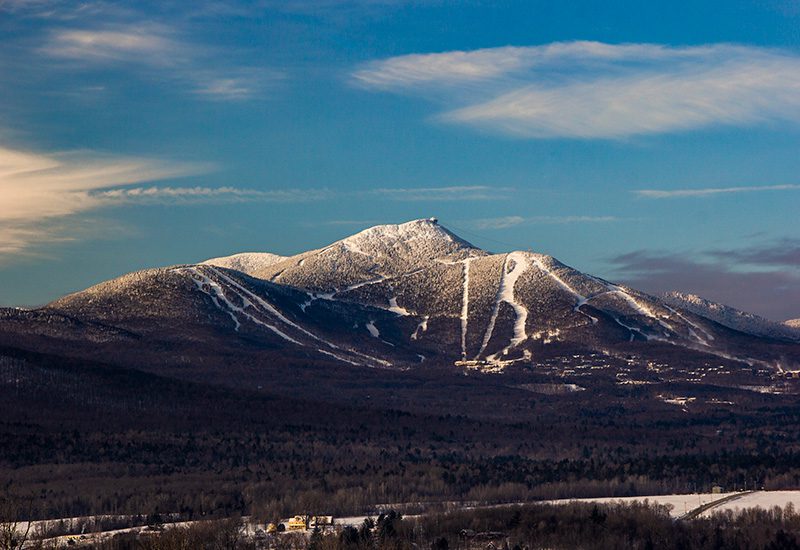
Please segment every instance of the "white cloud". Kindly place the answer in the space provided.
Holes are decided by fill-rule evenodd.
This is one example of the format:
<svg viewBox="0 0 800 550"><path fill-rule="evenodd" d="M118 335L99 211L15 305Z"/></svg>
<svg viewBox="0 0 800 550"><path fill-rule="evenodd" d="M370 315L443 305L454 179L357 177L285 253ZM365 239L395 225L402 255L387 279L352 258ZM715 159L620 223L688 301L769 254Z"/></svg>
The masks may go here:
<svg viewBox="0 0 800 550"><path fill-rule="evenodd" d="M619 218L612 216L534 216L530 217L514 216L507 216L503 217L478 219L473 221L473 225L478 229L504 229L521 225L552 224L598 223L605 223L621 221Z"/></svg>
<svg viewBox="0 0 800 550"><path fill-rule="evenodd" d="M504 216L506 217L488 218L478 219L474 221L474 226L479 229L504 229L524 224L526 220L520 216Z"/></svg>
<svg viewBox="0 0 800 550"><path fill-rule="evenodd" d="M161 66L174 64L176 55L184 53L188 50L187 46L174 39L169 31L162 27L138 25L132 25L113 29L65 29L54 31L42 49L47 54L56 57L73 59L88 62L109 62L122 61Z"/></svg>
<svg viewBox="0 0 800 550"><path fill-rule="evenodd" d="M650 189L633 191L639 197L656 199L669 198L706 197L724 194L746 193L770 191L800 190L800 185L794 184L783 184L779 185L759 186L750 186L719 188L687 189L667 190L656 190Z"/></svg>
<svg viewBox="0 0 800 550"><path fill-rule="evenodd" d="M56 59L69 61L68 69L84 69L117 67L135 71L143 78L173 84L199 98L218 101L240 101L260 96L269 88L285 77L279 70L237 65L231 61L231 52L223 52L185 40L176 30L165 26L145 23L126 23L109 26L99 26L83 28L58 29L51 31L40 50L42 54Z"/></svg>
<svg viewBox="0 0 800 550"><path fill-rule="evenodd" d="M691 130L718 125L750 125L772 120L800 122L800 56L788 51L726 44L686 47L671 47L653 44L629 44L615 45L592 42L569 42L522 48L508 47L472 51L403 56L372 63L352 74L356 84L367 88L419 95L456 107L439 114L440 121L478 126L522 137L623 138L627 136Z"/></svg>
<svg viewBox="0 0 800 550"><path fill-rule="evenodd" d="M220 187L174 187L155 186L104 190L91 193L91 197L98 200L106 201L110 204L139 201L144 202L202 202L209 201L220 202L306 202L326 199L331 197L332 193L323 189L286 189L266 190L246 189L226 186Z"/></svg>
<svg viewBox="0 0 800 550"><path fill-rule="evenodd" d="M207 167L185 163L177 163L147 159L114 157L85 153L57 154L42 154L0 147L0 253L22 252L38 242L69 239L60 224L68 217L104 206L106 201L100 196L93 195L94 190L190 175L205 171Z"/></svg>
<svg viewBox="0 0 800 550"><path fill-rule="evenodd" d="M244 202L299 202L322 199L330 196L327 190L286 189L270 190L243 189L234 187L218 187L130 186L138 184L195 175L210 170L210 165L171 162L163 160L108 156L94 153L45 154L18 150L0 146L0 261L13 254L29 254L35 246L44 243L71 240L78 230L79 221L75 216L107 207L135 203Z"/></svg>

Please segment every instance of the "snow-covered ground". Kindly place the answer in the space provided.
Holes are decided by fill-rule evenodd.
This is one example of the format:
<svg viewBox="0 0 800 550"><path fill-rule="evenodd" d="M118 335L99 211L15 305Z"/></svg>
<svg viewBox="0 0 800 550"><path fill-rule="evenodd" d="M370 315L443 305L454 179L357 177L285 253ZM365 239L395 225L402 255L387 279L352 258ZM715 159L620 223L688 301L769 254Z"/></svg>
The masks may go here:
<svg viewBox="0 0 800 550"><path fill-rule="evenodd" d="M552 504L566 504L574 502L596 503L600 504L611 503L622 503L647 502L652 504L665 505L671 506L670 516L679 517L699 507L721 499L735 495L737 493L703 493L701 494L659 495L631 497L607 497L551 500L546 502Z"/></svg>
<svg viewBox="0 0 800 550"><path fill-rule="evenodd" d="M752 508L759 508L768 509L778 506L782 508L791 502L796 508L800 507L800 491L756 491L744 493L713 493L670 495L662 495L615 498L611 497L576 499L567 499L548 501L549 503L562 504L574 502L601 503L621 503L646 502L671 506L670 516L680 517L700 507L722 500L719 505L710 507L700 515L706 517L716 512L727 510L737 511Z"/></svg>
<svg viewBox="0 0 800 550"><path fill-rule="evenodd" d="M784 323L774 322L754 314L742 311L729 306L708 300L696 295L677 292L670 292L663 295L662 299L667 303L676 307L680 307L730 328L755 335L777 338L789 338L795 340L800 340L800 323L795 326L791 320Z"/></svg>
<svg viewBox="0 0 800 550"><path fill-rule="evenodd" d="M203 264L232 269L252 275L270 266L286 259L286 257L270 253L258 252L249 252L247 253L241 253L230 256L208 259L201 263Z"/></svg>
<svg viewBox="0 0 800 550"><path fill-rule="evenodd" d="M736 511L751 508L758 508L769 509L777 506L783 508L790 503L797 509L800 509L800 491L760 491L746 494L739 498L728 501L712 508L701 515L707 516L715 512L730 510Z"/></svg>

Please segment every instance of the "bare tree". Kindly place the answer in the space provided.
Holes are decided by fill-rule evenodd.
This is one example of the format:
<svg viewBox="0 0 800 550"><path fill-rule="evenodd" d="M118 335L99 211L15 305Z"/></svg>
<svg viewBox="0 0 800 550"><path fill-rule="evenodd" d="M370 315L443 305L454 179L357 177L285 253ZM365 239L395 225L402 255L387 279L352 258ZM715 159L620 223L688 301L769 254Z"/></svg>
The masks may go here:
<svg viewBox="0 0 800 550"><path fill-rule="evenodd" d="M22 521L23 513L23 505L18 499L14 499L10 495L6 494L0 497L0 550L18 550L22 549L28 539L31 528L31 521Z"/></svg>

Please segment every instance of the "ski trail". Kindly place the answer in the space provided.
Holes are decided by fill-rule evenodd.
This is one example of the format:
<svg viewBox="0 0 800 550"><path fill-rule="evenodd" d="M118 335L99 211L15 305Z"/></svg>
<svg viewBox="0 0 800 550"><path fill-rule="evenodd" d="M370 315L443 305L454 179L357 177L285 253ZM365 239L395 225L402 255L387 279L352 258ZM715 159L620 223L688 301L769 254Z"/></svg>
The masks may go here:
<svg viewBox="0 0 800 550"><path fill-rule="evenodd" d="M274 315L282 322L315 340L333 349L345 351L385 366L391 366L389 362L351 349L345 350L307 330L289 319L272 305L262 298L244 287L218 269L212 266L203 266L222 280L251 298L251 300L233 290L242 299L245 308L251 306L258 312L259 308L254 304L261 306L263 312ZM242 309L230 304L255 323L266 327L288 340L298 345L304 345L281 331L277 328L254 317ZM210 281L222 291L222 287L198 271L197 268L189 268L202 277ZM354 364L359 364L342 357L334 353L326 353L342 361Z"/></svg>
<svg viewBox="0 0 800 550"><path fill-rule="evenodd" d="M469 303L469 265L474 258L468 258L461 261L463 265L463 286L462 299L461 322L461 337L462 359L466 359L466 342L468 325Z"/></svg>
<svg viewBox="0 0 800 550"><path fill-rule="evenodd" d="M222 311L226 312L232 319L235 323L235 331L238 331L241 325L239 319L231 309L232 308L223 308L219 301L221 298L226 304L230 303L225 296L220 286L206 277L189 269L184 270L189 273L198 290L209 296L216 307ZM206 285L213 291L213 294L208 292L203 286Z"/></svg>
<svg viewBox="0 0 800 550"><path fill-rule="evenodd" d="M425 315L419 323L414 331L411 336L411 340L417 340L419 336L420 331L425 333L427 330L427 324L429 319L429 315Z"/></svg>
<svg viewBox="0 0 800 550"><path fill-rule="evenodd" d="M203 274L196 268L188 268L192 278L200 290L207 294L202 285L207 285L213 290L217 297L223 300L228 309L228 312L236 322L235 330L238 331L241 325L235 313L241 314L256 324L263 326L267 328L284 339L297 345L304 346L301 342L291 337L273 325L264 322L245 311L247 307L253 307L252 302L240 294L234 291L234 293L242 300L243 306L240 307L234 304L224 295L224 291L219 284ZM208 266L213 272L217 272L215 268ZM219 303L214 299L216 306L219 307Z"/></svg>
<svg viewBox="0 0 800 550"><path fill-rule="evenodd" d="M396 296L389 299L389 308L387 310L400 316L409 316L412 314L408 310L398 305Z"/></svg>
<svg viewBox="0 0 800 550"><path fill-rule="evenodd" d="M662 327L674 332L674 328L659 317L657 313L634 297L627 291L623 288L612 284L610 286L613 292L620 296L636 311L640 314L651 318L657 321Z"/></svg>
<svg viewBox="0 0 800 550"><path fill-rule="evenodd" d="M520 344L528 338L525 332L528 310L523 306L516 302L514 292L515 286L518 279L527 269L529 265L525 256L521 253L512 252L506 255L502 269L502 275L493 310L480 349L475 357L476 360L485 350L492 336L501 303L505 302L513 308L515 313L514 335L511 339L509 344L502 352L503 356L513 347ZM513 263L509 272L509 261Z"/></svg>
<svg viewBox="0 0 800 550"><path fill-rule="evenodd" d="M538 258L533 257L533 261L537 268L539 269L552 279L564 290L575 297L576 303L572 310L588 318L593 325L597 324L598 318L583 312L580 308L588 302L593 296L588 298L584 296L565 281L561 277L548 267Z"/></svg>
<svg viewBox="0 0 800 550"><path fill-rule="evenodd" d="M372 337L377 338L379 338L380 334L379 330L377 328L372 320L370 320L365 326L368 331Z"/></svg>
<svg viewBox="0 0 800 550"><path fill-rule="evenodd" d="M318 348L317 351L320 353L333 357L338 360L344 362L357 366L363 366L363 364L351 360L340 356L334 353Z"/></svg>
<svg viewBox="0 0 800 550"><path fill-rule="evenodd" d="M272 305L262 298L242 286L234 280L213 267L209 266L210 270L218 277L227 283L245 294L251 298L268 313L278 318L279 320L312 338L318 341L325 343L331 347L336 348L336 346L330 343L325 341L309 331L290 320ZM248 299L248 303L253 304Z"/></svg>
<svg viewBox="0 0 800 550"><path fill-rule="evenodd" d="M639 314L654 319L663 328L671 332L675 333L674 327L665 321L653 310L648 306L641 302L628 292L625 288L593 276L588 276L592 279L607 288L609 293L613 293L619 296L635 311ZM595 295L598 296L605 293Z"/></svg>
<svg viewBox="0 0 800 550"><path fill-rule="evenodd" d="M697 324L693 322L679 312L668 305L664 304L665 307L693 328L689 328L690 335L694 336L700 343L706 346L710 345L707 341L714 340L714 336L705 329ZM699 336L693 329L694 328L701 332L705 335L705 338Z"/></svg>
<svg viewBox="0 0 800 550"><path fill-rule="evenodd" d="M335 288L331 292L323 293L314 293L306 291L310 299L299 306L303 311L316 300L320 299L332 301L337 299L338 295L358 289L366 286L395 280L415 275L426 270L424 268L420 268L409 272L392 277L383 275L376 278L371 279L352 284L340 290ZM390 308L384 308L392 311L392 304L390 299ZM411 315L411 313L406 314Z"/></svg>

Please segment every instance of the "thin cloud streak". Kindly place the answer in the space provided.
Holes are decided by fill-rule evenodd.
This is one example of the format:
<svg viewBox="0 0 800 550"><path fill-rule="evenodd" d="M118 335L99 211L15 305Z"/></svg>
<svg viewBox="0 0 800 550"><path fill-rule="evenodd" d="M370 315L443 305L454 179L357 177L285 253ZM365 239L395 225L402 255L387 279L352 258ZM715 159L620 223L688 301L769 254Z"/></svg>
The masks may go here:
<svg viewBox="0 0 800 550"><path fill-rule="evenodd" d="M66 58L86 62L97 62L102 63L123 61L156 66L171 66L178 62L178 57L189 55L189 47L170 37L167 29L150 25L132 25L118 29L74 29L54 31L40 51L52 57Z"/></svg>
<svg viewBox="0 0 800 550"><path fill-rule="evenodd" d="M508 216L504 217L478 219L473 222L474 228L491 230L498 229L505 229L522 225L549 224L566 224L589 223L608 223L621 221L621 219L613 216L534 216L530 217L514 216Z"/></svg>
<svg viewBox="0 0 800 550"><path fill-rule="evenodd" d="M334 195L329 191L322 189L286 189L266 190L246 189L226 186L220 187L163 187L153 186L122 189L103 190L91 193L91 197L107 201L111 204L137 201L164 202L202 202L207 201L222 202L308 202L329 199Z"/></svg>
<svg viewBox="0 0 800 550"><path fill-rule="evenodd" d="M142 23L128 23L119 25L52 30L39 52L48 57L68 61L74 66L84 69L99 67L119 67L138 69L144 78L176 82L197 98L216 101L243 101L259 96L284 78L283 73L274 69L233 65L228 55L223 55L211 48L186 41L173 29L166 26Z"/></svg>
<svg viewBox="0 0 800 550"><path fill-rule="evenodd" d="M309 189L291 188L263 190L224 186L217 187L156 185L144 186L139 184L197 175L210 171L213 166L206 164L183 163L154 159L109 156L91 152L45 154L0 147L0 194L4 198L0 205L0 257L0 261L12 254L31 254L36 245L71 240L71 229L76 229L74 221L76 215L95 211L104 208L134 204L174 204L264 202L275 203L297 203L344 198L364 200L427 201L487 200L499 198L512 189L483 186L461 186L418 188L381 188L359 191L334 191L327 189Z"/></svg>
<svg viewBox="0 0 800 550"><path fill-rule="evenodd" d="M748 193L770 191L785 191L800 190L800 185L794 184L783 184L781 185L732 187L720 188L687 189L667 190L656 190L652 189L638 190L632 191L638 196L644 198L659 199L700 197L707 197L727 194Z"/></svg>
<svg viewBox="0 0 800 550"><path fill-rule="evenodd" d="M68 231L61 226L69 217L107 205L108 199L93 193L107 188L193 175L208 171L210 166L197 164L172 162L160 160L108 156L89 153L53 154L48 155L0 147L0 195L4 198L0 204L0 253L23 253L36 244L68 239Z"/></svg>
<svg viewBox="0 0 800 550"><path fill-rule="evenodd" d="M655 44L607 44L581 41L529 47L505 47L471 51L406 55L368 64L351 74L354 84L364 88L419 96L453 107L434 117L440 122L464 124L524 138L622 139L631 136L687 131L723 125L746 126L776 121L800 123L800 56L788 51L726 44L686 47L672 47Z"/></svg>

